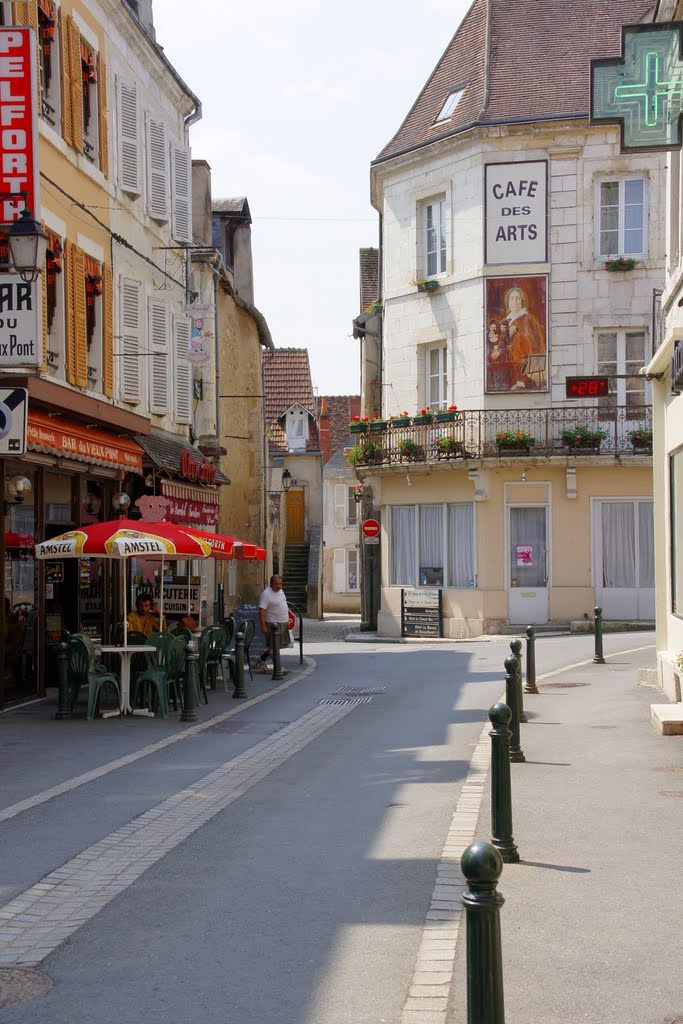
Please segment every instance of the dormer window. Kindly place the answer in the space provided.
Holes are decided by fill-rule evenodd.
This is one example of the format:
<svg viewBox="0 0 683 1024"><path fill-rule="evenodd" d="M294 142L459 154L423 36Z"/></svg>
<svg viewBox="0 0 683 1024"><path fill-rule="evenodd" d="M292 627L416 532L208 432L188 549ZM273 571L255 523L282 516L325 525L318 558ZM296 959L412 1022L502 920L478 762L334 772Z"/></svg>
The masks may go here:
<svg viewBox="0 0 683 1024"><path fill-rule="evenodd" d="M308 414L304 408L299 405L295 405L287 411L285 418L285 430L288 448L291 451L305 451L308 436Z"/></svg>
<svg viewBox="0 0 683 1024"><path fill-rule="evenodd" d="M436 123L448 120L453 114L464 92L464 86L451 90L435 120Z"/></svg>

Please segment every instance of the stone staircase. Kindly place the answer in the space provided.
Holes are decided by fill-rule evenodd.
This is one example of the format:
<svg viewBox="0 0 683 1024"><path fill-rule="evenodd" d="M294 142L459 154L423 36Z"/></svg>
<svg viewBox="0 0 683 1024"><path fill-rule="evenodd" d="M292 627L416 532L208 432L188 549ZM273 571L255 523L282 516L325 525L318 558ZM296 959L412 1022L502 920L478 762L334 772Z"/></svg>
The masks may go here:
<svg viewBox="0 0 683 1024"><path fill-rule="evenodd" d="M300 612L305 615L307 610L308 590L309 545L293 545L287 544L285 552L283 575L284 583L283 587L289 603L296 605Z"/></svg>

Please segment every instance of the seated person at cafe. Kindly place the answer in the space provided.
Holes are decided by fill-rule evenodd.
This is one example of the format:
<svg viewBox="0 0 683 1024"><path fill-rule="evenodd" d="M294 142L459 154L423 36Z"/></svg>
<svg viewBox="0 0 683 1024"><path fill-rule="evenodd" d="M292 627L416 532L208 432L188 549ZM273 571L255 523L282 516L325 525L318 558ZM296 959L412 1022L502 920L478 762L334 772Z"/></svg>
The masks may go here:
<svg viewBox="0 0 683 1024"><path fill-rule="evenodd" d="M154 632L160 632L160 623L158 609L152 607L152 600L150 595L142 593L138 595L136 602L136 610L129 613L127 617L128 630L144 633L147 636Z"/></svg>

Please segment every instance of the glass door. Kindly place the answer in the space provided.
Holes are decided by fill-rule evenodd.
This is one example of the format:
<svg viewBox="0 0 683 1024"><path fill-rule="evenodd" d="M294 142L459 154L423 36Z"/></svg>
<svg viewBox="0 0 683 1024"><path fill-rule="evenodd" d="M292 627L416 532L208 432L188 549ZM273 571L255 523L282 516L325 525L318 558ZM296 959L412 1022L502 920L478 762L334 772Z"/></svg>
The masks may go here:
<svg viewBox="0 0 683 1024"><path fill-rule="evenodd" d="M541 624L548 621L548 570L547 541L547 506L509 507L508 590L508 616L510 624Z"/></svg>

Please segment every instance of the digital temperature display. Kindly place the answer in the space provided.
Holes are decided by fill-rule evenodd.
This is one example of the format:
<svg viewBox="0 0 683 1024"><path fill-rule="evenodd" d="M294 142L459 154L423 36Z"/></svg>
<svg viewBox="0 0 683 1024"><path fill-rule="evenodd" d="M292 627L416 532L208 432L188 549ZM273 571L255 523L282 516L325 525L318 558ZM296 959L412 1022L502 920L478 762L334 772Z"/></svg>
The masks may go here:
<svg viewBox="0 0 683 1024"><path fill-rule="evenodd" d="M593 376L583 377L566 377L566 398L595 398L607 396L609 393L609 379L606 377Z"/></svg>

